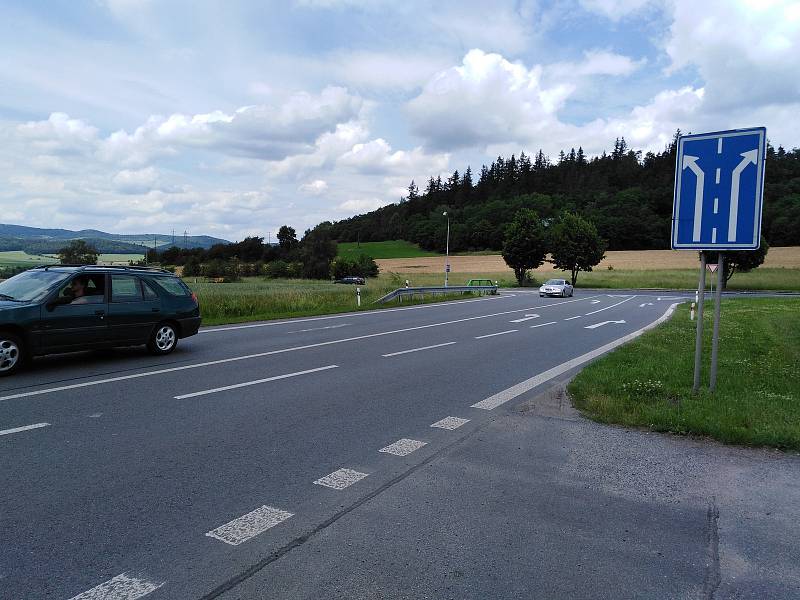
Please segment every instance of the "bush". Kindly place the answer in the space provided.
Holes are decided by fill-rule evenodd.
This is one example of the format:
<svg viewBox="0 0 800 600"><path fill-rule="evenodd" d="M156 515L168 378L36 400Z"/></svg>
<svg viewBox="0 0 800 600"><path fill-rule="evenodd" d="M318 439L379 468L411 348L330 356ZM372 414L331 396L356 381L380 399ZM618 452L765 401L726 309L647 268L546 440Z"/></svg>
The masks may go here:
<svg viewBox="0 0 800 600"><path fill-rule="evenodd" d="M338 279L349 276L374 277L378 276L379 268L373 259L365 255L359 255L355 257L346 257L340 256L334 259L331 268L331 274L334 279Z"/></svg>
<svg viewBox="0 0 800 600"><path fill-rule="evenodd" d="M224 278L228 280L233 280L238 279L238 274L236 266L234 263L220 259L213 259L202 266L201 272L203 276L211 278Z"/></svg>
<svg viewBox="0 0 800 600"><path fill-rule="evenodd" d="M202 267L200 262L195 256L190 256L186 261L184 265L183 272L183 276L196 276L201 274Z"/></svg>

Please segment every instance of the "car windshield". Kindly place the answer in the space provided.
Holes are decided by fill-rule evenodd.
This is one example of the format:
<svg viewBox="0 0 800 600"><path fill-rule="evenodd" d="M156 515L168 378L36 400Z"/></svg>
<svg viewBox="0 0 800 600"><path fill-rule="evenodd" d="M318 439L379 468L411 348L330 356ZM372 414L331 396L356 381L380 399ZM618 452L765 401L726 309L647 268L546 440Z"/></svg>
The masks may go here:
<svg viewBox="0 0 800 600"><path fill-rule="evenodd" d="M566 282L565 281L561 279L550 279L544 284L547 285L562 285Z"/></svg>
<svg viewBox="0 0 800 600"><path fill-rule="evenodd" d="M45 295L53 286L67 278L69 274L64 272L40 270L31 270L19 274L0 283L0 299L22 301L34 301L39 299Z"/></svg>

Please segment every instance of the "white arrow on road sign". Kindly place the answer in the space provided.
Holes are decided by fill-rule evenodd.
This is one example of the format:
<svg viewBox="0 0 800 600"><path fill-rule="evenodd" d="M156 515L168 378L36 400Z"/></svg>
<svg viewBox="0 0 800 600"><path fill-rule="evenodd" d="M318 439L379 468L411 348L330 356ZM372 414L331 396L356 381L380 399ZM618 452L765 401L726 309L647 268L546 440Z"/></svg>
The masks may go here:
<svg viewBox="0 0 800 600"><path fill-rule="evenodd" d="M728 238L728 242L733 242L736 238L736 232L738 220L738 206L739 200L740 178L743 171L749 164L757 165L758 149L754 149L740 154L744 158L734 169L732 175L729 221Z"/></svg>
<svg viewBox="0 0 800 600"><path fill-rule="evenodd" d="M592 304L596 304L602 302L599 300L591 300L590 303Z"/></svg>
<svg viewBox="0 0 800 600"><path fill-rule="evenodd" d="M693 241L699 242L701 235L702 210L704 181L704 173L697 164L698 157L694 156L684 155L682 169L689 168L695 175L697 179L695 191L694 224L693 233Z"/></svg>
<svg viewBox="0 0 800 600"><path fill-rule="evenodd" d="M604 325L611 324L624 324L627 322L624 320L614 320L610 321L605 321L588 326L583 327L589 329L595 329Z"/></svg>
<svg viewBox="0 0 800 600"><path fill-rule="evenodd" d="M533 319L537 318L541 315L535 314L525 314L524 318L522 318L510 321L512 323L519 323Z"/></svg>
<svg viewBox="0 0 800 600"><path fill-rule="evenodd" d="M647 303L643 303L639 305L640 309L642 307L649 306L653 306L653 303L649 302Z"/></svg>

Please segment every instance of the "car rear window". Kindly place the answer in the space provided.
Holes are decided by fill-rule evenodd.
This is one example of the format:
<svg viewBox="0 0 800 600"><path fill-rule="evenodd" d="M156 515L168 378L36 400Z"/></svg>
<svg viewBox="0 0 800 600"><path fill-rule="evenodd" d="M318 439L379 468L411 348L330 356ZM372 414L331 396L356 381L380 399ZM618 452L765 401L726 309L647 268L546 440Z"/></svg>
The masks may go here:
<svg viewBox="0 0 800 600"><path fill-rule="evenodd" d="M165 290L168 294L175 296L189 296L191 292L185 284L181 280L176 277L159 277L154 279L155 283Z"/></svg>

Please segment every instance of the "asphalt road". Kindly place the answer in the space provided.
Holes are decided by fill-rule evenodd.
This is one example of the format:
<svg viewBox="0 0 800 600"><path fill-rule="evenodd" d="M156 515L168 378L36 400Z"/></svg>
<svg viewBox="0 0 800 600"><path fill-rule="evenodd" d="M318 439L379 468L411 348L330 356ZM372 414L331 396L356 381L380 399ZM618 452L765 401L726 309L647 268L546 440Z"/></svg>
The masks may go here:
<svg viewBox="0 0 800 600"><path fill-rule="evenodd" d="M577 292L573 299L548 299L520 292L470 301L278 322L207 328L164 358L152 358L139 349L43 358L26 372L0 382L0 598L18 599L383 598L684 597L798 597L800 577L798 549L798 460L794 456L743 450L599 426L577 417L564 402L558 386L593 355L664 316L679 294Z"/></svg>

